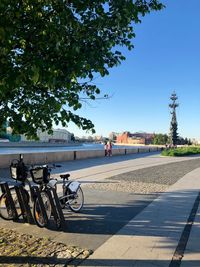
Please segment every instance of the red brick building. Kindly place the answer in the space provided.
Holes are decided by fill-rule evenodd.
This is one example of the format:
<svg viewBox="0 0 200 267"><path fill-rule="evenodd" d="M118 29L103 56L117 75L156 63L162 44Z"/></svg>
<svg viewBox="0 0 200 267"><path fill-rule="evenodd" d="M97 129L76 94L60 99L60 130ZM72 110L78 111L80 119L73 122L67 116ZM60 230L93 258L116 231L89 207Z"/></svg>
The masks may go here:
<svg viewBox="0 0 200 267"><path fill-rule="evenodd" d="M117 143L132 144L141 144L145 145L146 144L150 144L154 136L154 134L148 133L133 133L133 134L129 132L125 132L120 135L118 135L116 141Z"/></svg>

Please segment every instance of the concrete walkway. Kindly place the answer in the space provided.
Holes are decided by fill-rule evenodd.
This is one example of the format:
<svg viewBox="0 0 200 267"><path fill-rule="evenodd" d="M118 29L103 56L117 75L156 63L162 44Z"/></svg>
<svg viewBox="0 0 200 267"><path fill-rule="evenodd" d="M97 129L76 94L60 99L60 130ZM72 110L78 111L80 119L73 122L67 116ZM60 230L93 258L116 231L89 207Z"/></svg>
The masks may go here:
<svg viewBox="0 0 200 267"><path fill-rule="evenodd" d="M156 199L141 212L130 221L113 236L109 238L106 242L96 249L93 254L86 261L82 262L81 266L111 266L158 267L195 267L200 266L200 244L199 240L200 232L200 210L198 207L199 201L198 195L200 190L200 167L186 175ZM164 158L153 152L151 155L131 155L108 158L102 158L62 163L62 168L54 171L57 172L70 172L72 178L79 180L83 183L105 179L114 175L142 168L187 160L192 158ZM50 235L54 239L61 238L62 233L51 232L44 228L42 233ZM28 233L31 227L20 226L21 230ZM33 234L40 230L34 227ZM195 218L194 224L190 221ZM181 253L184 252L183 260ZM194 207L198 208L197 212Z"/></svg>
<svg viewBox="0 0 200 267"><path fill-rule="evenodd" d="M146 267L173 267L177 266L186 267L200 267L200 244L199 240L200 232L200 208L198 208L200 198L198 196L200 189L200 167L186 175L176 183L169 188L166 192L156 199L149 205L138 215L113 236L108 240L91 255L89 259L83 262L82 266L123 266ZM195 204L198 209L197 213L193 211L196 215L193 227L191 221L187 223L189 217L191 217L191 211ZM175 256L174 254L177 249L178 252ZM184 252L184 256L181 262L181 259ZM188 236L190 241L187 242ZM187 250L184 251L185 245Z"/></svg>

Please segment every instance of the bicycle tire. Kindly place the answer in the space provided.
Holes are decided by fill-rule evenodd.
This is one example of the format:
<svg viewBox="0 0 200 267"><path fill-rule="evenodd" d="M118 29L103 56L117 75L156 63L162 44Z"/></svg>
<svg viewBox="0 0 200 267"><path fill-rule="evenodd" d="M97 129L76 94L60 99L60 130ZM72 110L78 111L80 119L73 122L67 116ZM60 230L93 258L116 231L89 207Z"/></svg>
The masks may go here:
<svg viewBox="0 0 200 267"><path fill-rule="evenodd" d="M56 228L59 229L61 228L61 219L59 217L56 221Z"/></svg>
<svg viewBox="0 0 200 267"><path fill-rule="evenodd" d="M33 204L33 214L35 222L40 228L47 226L49 219L50 219L52 210L51 209L51 205L48 194L44 191L41 192L41 197L43 201L47 216L47 220L45 220L44 215L43 217L42 211L40 207L38 198L36 198Z"/></svg>
<svg viewBox="0 0 200 267"><path fill-rule="evenodd" d="M67 195L72 194L69 190L69 189L66 190L66 194L67 203L66 203L70 209L72 211L77 213L82 209L84 202L84 197L83 192L80 186L75 194L74 192L72 197L69 196L69 198Z"/></svg>
<svg viewBox="0 0 200 267"><path fill-rule="evenodd" d="M11 220L15 219L13 215L12 211L9 206L7 202L8 202L8 200L7 193L3 193L0 198L0 217L4 219L5 220ZM17 217L15 218L19 218L22 214L21 208L19 203L17 195L14 187L11 187L10 189L10 193L12 197L17 213ZM25 190L25 191L27 194L29 193ZM29 199L28 200L29 202Z"/></svg>

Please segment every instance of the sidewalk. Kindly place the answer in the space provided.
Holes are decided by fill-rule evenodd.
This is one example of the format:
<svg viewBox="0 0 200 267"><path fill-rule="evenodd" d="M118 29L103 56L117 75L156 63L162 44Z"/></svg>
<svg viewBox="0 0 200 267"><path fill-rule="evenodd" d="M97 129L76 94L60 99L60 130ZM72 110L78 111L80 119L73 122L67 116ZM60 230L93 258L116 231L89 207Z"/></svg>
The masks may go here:
<svg viewBox="0 0 200 267"><path fill-rule="evenodd" d="M82 266L122 266L145 267L173 267L177 266L186 267L200 267L200 244L199 240L200 232L200 217L199 198L196 200L199 193L200 183L200 167L186 175L175 184L168 189L165 193L155 200L116 234L95 251L87 260L83 262ZM190 226L185 228L188 219L195 202L199 211L193 211L196 215L194 223L190 234ZM177 249L180 253L172 260L174 253ZM182 258L181 252L185 253L181 262L180 259ZM187 245L185 252L183 248ZM189 242L186 241L189 236Z"/></svg>
<svg viewBox="0 0 200 267"><path fill-rule="evenodd" d="M191 211L193 207L200 190L200 167L187 174L176 183L169 188L166 192L162 194L144 209L115 234L95 250L93 254L86 260L82 262L81 266L111 266L156 267L200 267L200 244L199 240L200 232L200 208L198 208L199 198L196 202L197 211L194 223L191 228L191 232L185 227L188 219L191 215ZM70 172L72 178L77 179L84 183L101 180L112 176L118 174L152 166L166 164L171 162L187 160L184 158L166 158L158 157L155 153L150 156L144 156L140 155L106 158L102 158L62 163L63 167L57 170L60 172ZM49 236L54 240L68 243L70 235L76 236L74 232L69 233L67 228L65 232L59 232L46 229L40 229L34 225L9 223L3 220L1 225L10 228L16 227L19 232L45 236ZM180 261L171 261L177 248L180 251L184 251L184 258ZM187 245L185 251L184 250L184 245ZM2 173L2 178L6 176ZM78 240L80 235L76 235ZM6 174L7 170L4 170Z"/></svg>

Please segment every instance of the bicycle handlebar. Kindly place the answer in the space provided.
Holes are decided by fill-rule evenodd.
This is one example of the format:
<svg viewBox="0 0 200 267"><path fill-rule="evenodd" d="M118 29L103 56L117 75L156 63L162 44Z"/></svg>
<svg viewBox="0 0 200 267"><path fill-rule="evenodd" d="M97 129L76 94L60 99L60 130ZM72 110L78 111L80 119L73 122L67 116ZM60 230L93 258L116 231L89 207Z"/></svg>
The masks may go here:
<svg viewBox="0 0 200 267"><path fill-rule="evenodd" d="M53 164L51 165L45 164L40 166L44 167L51 168L53 169L59 167L63 167L60 165Z"/></svg>

